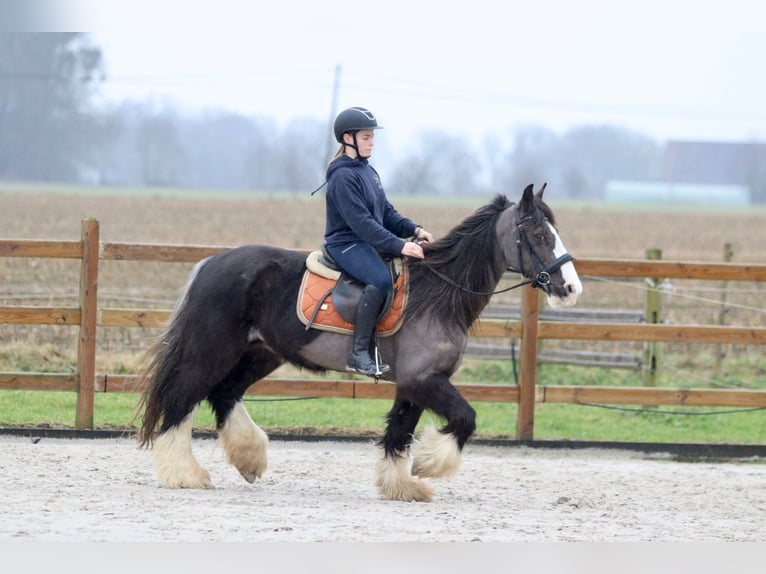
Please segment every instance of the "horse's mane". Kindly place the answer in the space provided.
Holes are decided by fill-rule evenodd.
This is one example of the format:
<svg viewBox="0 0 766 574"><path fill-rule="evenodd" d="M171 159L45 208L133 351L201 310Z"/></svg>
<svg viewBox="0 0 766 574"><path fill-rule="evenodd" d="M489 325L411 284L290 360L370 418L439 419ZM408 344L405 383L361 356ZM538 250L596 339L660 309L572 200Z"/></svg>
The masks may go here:
<svg viewBox="0 0 766 574"><path fill-rule="evenodd" d="M409 260L410 288L407 310L408 317L413 318L429 312L439 319L455 323L465 332L469 329L489 301L489 295L470 294L449 284L431 271L429 267L447 276L459 285L476 292L487 293L495 288L504 270L498 268L499 250L495 228L500 214L514 204L502 195L497 195L491 203L480 208L455 227L445 236L430 244L423 244L425 260Z"/></svg>

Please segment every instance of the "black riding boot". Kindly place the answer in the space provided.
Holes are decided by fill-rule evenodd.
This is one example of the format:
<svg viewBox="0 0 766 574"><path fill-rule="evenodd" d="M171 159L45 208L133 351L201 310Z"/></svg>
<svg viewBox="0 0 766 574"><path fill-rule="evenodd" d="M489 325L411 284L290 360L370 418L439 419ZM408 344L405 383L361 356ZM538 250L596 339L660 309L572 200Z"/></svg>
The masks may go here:
<svg viewBox="0 0 766 574"><path fill-rule="evenodd" d="M377 319L385 300L379 289L369 284L364 290L357 308L353 341L352 351L348 358L346 370L368 375L382 374L390 370L389 365L381 363L376 366L375 360L371 356L370 350Z"/></svg>

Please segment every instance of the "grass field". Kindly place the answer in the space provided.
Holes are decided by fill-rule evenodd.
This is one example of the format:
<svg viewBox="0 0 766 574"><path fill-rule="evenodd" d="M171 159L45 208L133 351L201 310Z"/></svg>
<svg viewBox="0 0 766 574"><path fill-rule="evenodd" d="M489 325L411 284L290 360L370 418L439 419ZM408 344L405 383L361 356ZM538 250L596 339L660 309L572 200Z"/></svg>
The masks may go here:
<svg viewBox="0 0 766 574"><path fill-rule="evenodd" d="M78 240L82 218L95 216L101 223L101 241L226 245L261 243L301 249L316 248L322 241L325 209L321 197L257 194L159 192L155 190L110 190L0 186L0 238ZM563 240L575 257L643 259L647 248L660 247L666 260L721 262L725 243L733 245L734 261L764 263L762 247L766 244L766 210L718 209L658 206L614 206L557 201L554 189L545 193L555 212ZM544 438L702 442L763 442L766 438L766 415L763 411L732 415L674 416L642 411L617 411L565 405L538 405L535 437ZM756 346L662 345L662 386L764 388L765 350ZM685 324L727 324L763 326L766 295L762 284L732 283L726 286L710 282L674 282L665 299L665 320ZM112 307L171 308L191 266L180 264L104 261L99 282L100 303ZM388 405L381 401L324 400L248 403L265 428L306 427L379 432ZM0 258L0 305L77 305L78 261ZM0 371L73 371L77 332L74 328L0 324ZM0 397L0 425L72 425L74 399L66 393L26 393L6 391ZM439 236L491 198L391 198L399 210ZM97 370L108 372L135 372L138 357L157 332L151 329L109 328L100 330ZM642 310L647 286L639 281L607 281L584 278L585 290L581 308ZM540 384L642 384L639 372L619 369L541 365ZM509 361L468 361L454 379L458 382L507 383L513 380ZM516 405L480 404L479 433L489 436L513 435ZM97 396L97 426L123 426L129 423L134 395ZM642 355L641 343L545 341L546 348L588 349ZM519 304L514 292L492 300L499 303ZM719 371L714 358L719 352L726 356ZM202 414L199 425L211 424ZM727 306L720 305L725 292Z"/></svg>

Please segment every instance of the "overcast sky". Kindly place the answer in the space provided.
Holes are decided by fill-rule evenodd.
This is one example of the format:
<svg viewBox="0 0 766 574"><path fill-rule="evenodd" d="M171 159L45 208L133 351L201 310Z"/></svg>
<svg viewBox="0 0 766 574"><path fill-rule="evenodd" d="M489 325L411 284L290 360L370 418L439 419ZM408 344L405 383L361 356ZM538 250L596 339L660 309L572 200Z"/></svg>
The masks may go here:
<svg viewBox="0 0 766 574"><path fill-rule="evenodd" d="M394 0L372 2L303 0L191 2L187 0L69 0L67 18L75 18L79 28L91 33L104 52L108 77L103 92L108 99L167 99L192 109L207 107L226 108L285 121L297 117L330 118L335 67L341 67L338 109L358 104L370 108L386 128L385 136L401 143L421 129L432 127L477 139L488 130L505 133L519 125L538 124L560 133L578 125L614 123L659 139L766 140L766 3L759 0L643 0L639 1L557 0L494 1Z"/></svg>

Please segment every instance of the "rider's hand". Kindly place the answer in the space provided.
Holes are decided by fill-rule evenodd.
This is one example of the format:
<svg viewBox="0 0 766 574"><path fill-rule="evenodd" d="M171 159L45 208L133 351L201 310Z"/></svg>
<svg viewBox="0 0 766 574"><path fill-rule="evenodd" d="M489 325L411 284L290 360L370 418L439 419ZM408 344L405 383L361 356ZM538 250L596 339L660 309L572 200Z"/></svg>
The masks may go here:
<svg viewBox="0 0 766 574"><path fill-rule="evenodd" d="M416 230L415 237L420 240L430 243L433 242L433 238L432 234L421 227L417 227Z"/></svg>
<svg viewBox="0 0 766 574"><path fill-rule="evenodd" d="M402 256L408 256L423 259L424 257L423 249L417 243L409 241L411 242L405 242L404 246L401 251Z"/></svg>

